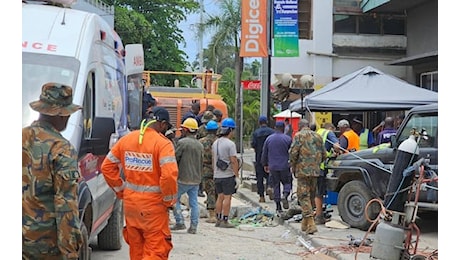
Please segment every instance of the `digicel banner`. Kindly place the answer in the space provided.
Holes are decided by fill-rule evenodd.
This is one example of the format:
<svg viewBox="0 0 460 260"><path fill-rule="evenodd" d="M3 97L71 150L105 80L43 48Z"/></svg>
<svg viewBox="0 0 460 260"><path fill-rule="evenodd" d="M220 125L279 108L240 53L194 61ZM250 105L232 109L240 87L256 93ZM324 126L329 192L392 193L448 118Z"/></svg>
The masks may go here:
<svg viewBox="0 0 460 260"><path fill-rule="evenodd" d="M241 14L242 18L241 25L242 23L242 33L240 51L240 57L268 57L267 42L267 33L266 28L267 20L266 16L267 12L267 0L241 0L242 12Z"/></svg>

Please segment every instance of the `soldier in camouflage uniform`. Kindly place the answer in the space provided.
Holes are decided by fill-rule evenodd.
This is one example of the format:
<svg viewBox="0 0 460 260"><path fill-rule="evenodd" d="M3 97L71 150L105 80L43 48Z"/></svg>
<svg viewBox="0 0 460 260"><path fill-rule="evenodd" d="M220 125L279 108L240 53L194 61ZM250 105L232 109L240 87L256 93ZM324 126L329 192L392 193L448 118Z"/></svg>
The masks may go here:
<svg viewBox="0 0 460 260"><path fill-rule="evenodd" d="M207 135L206 124L211 120L216 121L216 118L212 111L205 111L202 117L201 121L203 124L199 126L199 127L196 138L199 139L200 139L206 136Z"/></svg>
<svg viewBox="0 0 460 260"><path fill-rule="evenodd" d="M56 83L48 83L42 86L42 92L39 100L30 103L31 108L40 113L39 118L30 125L22 129L22 259L78 259L78 253L83 241L80 226L78 207L78 180L80 176L77 165L77 152L70 142L63 137L60 132L66 128L70 115L82 108L72 103L72 88Z"/></svg>
<svg viewBox="0 0 460 260"><path fill-rule="evenodd" d="M206 127L207 135L199 140L204 148L203 170L202 177L202 182L203 188L207 195L206 202L209 218L205 221L208 223L216 223L217 221L215 211L216 198L217 198L213 176L212 153L212 145L217 138L216 133L219 127L217 123L213 119L206 123Z"/></svg>
<svg viewBox="0 0 460 260"><path fill-rule="evenodd" d="M211 120L215 121L216 119L212 111L207 110L207 111L204 112L202 117L201 120L202 124L199 127L197 131L196 138L199 139L200 139L206 136L207 135L206 124ZM199 186L198 196L200 197L204 197L205 196L203 192L203 181Z"/></svg>
<svg viewBox="0 0 460 260"><path fill-rule="evenodd" d="M318 231L317 230L314 219L315 215L313 210L312 203L316 193L317 178L320 174L320 165L326 158L326 151L321 136L309 128L309 122L305 119L301 119L298 124L300 131L295 134L289 152L289 158L292 171L297 180L297 192L298 200L302 210L302 220L301 229L308 234L312 234Z"/></svg>

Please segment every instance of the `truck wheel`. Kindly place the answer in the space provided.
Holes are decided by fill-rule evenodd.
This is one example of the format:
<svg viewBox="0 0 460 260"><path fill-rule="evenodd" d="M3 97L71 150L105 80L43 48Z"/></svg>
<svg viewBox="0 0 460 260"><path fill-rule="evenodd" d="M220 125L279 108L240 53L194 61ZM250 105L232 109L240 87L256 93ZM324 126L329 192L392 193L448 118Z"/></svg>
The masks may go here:
<svg viewBox="0 0 460 260"><path fill-rule="evenodd" d="M79 260L90 260L91 258L91 253L92 251L89 243L88 232L86 227L83 222L82 224L81 222L80 230L82 235L83 241L83 243L80 249L79 254Z"/></svg>
<svg viewBox="0 0 460 260"><path fill-rule="evenodd" d="M369 189L362 181L355 180L349 182L345 184L339 192L338 197L338 202L337 204L340 217L341 216L342 220L349 224L351 227L360 229L366 231L370 227L371 223L366 219L365 212L366 205L373 197ZM376 203L372 203L368 208L367 214L370 219L374 219L378 215L380 211L380 206Z"/></svg>
<svg viewBox="0 0 460 260"><path fill-rule="evenodd" d="M103 250L117 250L121 249L122 245L122 239L123 217L123 206L120 202L119 205L115 207L115 210L109 220L107 225L97 236L98 243L98 247Z"/></svg>

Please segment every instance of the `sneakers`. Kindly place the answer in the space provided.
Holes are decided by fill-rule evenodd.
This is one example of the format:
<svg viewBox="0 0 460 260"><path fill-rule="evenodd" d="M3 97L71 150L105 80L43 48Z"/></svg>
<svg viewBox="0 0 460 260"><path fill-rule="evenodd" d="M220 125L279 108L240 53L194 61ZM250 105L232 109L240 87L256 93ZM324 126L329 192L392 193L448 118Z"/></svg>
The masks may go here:
<svg viewBox="0 0 460 260"><path fill-rule="evenodd" d="M221 221L220 225L218 226L221 228L234 228L235 226L227 221Z"/></svg>
<svg viewBox="0 0 460 260"><path fill-rule="evenodd" d="M270 200L273 200L274 198L274 194L273 189L272 187L268 187L266 190L267 195L268 195Z"/></svg>
<svg viewBox="0 0 460 260"><path fill-rule="evenodd" d="M185 224L177 224L177 223L172 227L169 229L174 230L182 230L186 229L186 228Z"/></svg>
<svg viewBox="0 0 460 260"><path fill-rule="evenodd" d="M318 225L324 224L329 221L331 220L329 219L327 219L323 216L316 216L314 219L315 224Z"/></svg>
<svg viewBox="0 0 460 260"><path fill-rule="evenodd" d="M203 191L199 190L198 193L198 197L205 197L205 193L204 195Z"/></svg>
<svg viewBox="0 0 460 260"><path fill-rule="evenodd" d="M186 231L191 234L196 234L197 230L197 228L192 226Z"/></svg>
<svg viewBox="0 0 460 260"><path fill-rule="evenodd" d="M263 203L261 202L265 203L266 201L264 196L260 196L259 201L259 202Z"/></svg>

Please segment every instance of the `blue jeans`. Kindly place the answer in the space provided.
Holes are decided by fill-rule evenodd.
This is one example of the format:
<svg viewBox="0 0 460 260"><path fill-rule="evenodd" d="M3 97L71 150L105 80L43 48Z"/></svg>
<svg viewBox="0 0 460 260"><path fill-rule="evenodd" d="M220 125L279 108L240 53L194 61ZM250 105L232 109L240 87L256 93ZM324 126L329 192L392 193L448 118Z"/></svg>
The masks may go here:
<svg viewBox="0 0 460 260"><path fill-rule="evenodd" d="M189 199L190 213L191 226L196 227L198 226L199 218L198 192L199 188L199 184L195 185L190 185L182 184L178 183L178 197L175 208L174 213L176 224L184 224L184 220L181 211L181 204L180 199L183 194L187 193Z"/></svg>

